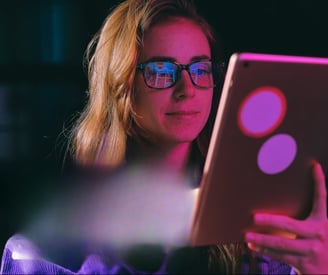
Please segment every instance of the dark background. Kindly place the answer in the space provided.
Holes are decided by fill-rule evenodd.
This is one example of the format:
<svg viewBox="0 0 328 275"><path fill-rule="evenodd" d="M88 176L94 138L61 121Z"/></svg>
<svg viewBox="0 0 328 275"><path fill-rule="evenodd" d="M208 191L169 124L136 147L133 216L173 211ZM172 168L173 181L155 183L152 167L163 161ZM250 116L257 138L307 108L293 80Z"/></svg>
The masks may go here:
<svg viewBox="0 0 328 275"><path fill-rule="evenodd" d="M0 250L9 236L21 229L30 214L49 193L63 183L55 179L61 176L68 132L71 124L85 102L87 85L86 76L83 66L83 54L88 42L99 28L107 14L118 1L38 0L1 0L0 5L0 182L1 205L0 210ZM246 51L285 54L328 57L328 37L327 32L328 22L327 9L328 5L326 1L269 1L234 1L196 0L200 10L220 34L224 47L224 56L227 61L232 52Z"/></svg>

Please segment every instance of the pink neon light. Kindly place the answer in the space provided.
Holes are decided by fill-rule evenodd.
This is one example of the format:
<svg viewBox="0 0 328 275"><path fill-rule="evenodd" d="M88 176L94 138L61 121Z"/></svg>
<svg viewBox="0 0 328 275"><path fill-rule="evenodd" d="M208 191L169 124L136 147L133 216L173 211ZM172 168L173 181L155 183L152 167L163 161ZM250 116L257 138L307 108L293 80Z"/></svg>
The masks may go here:
<svg viewBox="0 0 328 275"><path fill-rule="evenodd" d="M255 61L263 61L282 62L303 63L305 63L328 64L328 58L320 57L313 57L297 56L279 55L267 54L247 53L241 53L240 55L240 59L244 61L250 61L254 60Z"/></svg>
<svg viewBox="0 0 328 275"><path fill-rule="evenodd" d="M275 87L268 86L264 86L256 89L249 93L246 97L241 103L239 108L237 117L238 121L238 125L241 131L246 135L255 138L259 138L267 135L271 133L280 125L284 118L286 113L287 105L285 97L281 90ZM271 109L262 109L269 104L267 95L271 94L276 100L275 104L273 104ZM266 95L263 99L262 95Z"/></svg>

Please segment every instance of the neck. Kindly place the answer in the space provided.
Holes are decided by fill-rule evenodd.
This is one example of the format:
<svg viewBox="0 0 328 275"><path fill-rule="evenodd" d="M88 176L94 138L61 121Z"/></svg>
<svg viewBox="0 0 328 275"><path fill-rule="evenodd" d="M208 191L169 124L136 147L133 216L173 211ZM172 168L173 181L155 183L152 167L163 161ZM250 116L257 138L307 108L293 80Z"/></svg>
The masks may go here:
<svg viewBox="0 0 328 275"><path fill-rule="evenodd" d="M182 143L172 144L164 146L160 146L152 144L139 144L135 147L133 155L133 159L137 161L141 160L142 162L147 164L163 166L165 168L173 169L175 171L181 173L185 172L187 167L188 159L190 155L191 148L192 142Z"/></svg>
<svg viewBox="0 0 328 275"><path fill-rule="evenodd" d="M167 167L171 169L172 168L177 171L181 171L182 172L186 170L187 164L191 149L191 143L182 143L175 145L168 148L161 148L159 153L157 156L160 164L162 164Z"/></svg>

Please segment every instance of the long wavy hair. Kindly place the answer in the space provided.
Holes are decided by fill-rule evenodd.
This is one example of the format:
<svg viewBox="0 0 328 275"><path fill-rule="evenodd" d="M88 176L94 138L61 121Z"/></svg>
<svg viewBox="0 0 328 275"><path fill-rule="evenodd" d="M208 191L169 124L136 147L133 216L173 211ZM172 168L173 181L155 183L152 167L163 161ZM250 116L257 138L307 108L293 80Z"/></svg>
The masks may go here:
<svg viewBox="0 0 328 275"><path fill-rule="evenodd" d="M205 19L197 13L194 3L189 0L125 0L115 7L104 21L103 25L90 42L86 51L85 58L88 69L89 86L88 91L88 101L85 108L72 131L71 140L71 153L76 162L83 165L99 165L114 168L121 165L126 159L128 139L137 139L138 133L135 122L135 113L133 109L134 91L134 85L137 62L142 45L144 33L152 26L158 22L172 18L183 17L193 21L202 29L208 40L210 46L212 59L218 63L222 61L221 53L214 31ZM209 270L222 273L236 273L240 265L241 256L245 251L245 245L213 246L209 248ZM215 78L216 84L210 117L195 143L197 150L197 160L201 166L206 155L221 88L219 71Z"/></svg>

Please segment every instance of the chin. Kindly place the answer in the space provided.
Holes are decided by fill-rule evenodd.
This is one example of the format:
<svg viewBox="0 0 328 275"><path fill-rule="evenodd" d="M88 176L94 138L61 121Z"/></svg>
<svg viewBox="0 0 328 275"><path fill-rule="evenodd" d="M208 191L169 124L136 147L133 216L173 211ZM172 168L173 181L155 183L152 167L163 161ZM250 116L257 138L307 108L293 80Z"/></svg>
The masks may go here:
<svg viewBox="0 0 328 275"><path fill-rule="evenodd" d="M201 131L201 129L179 129L181 130L174 132L176 133L172 133L170 138L178 142L191 142L195 140L199 135Z"/></svg>
<svg viewBox="0 0 328 275"><path fill-rule="evenodd" d="M176 136L173 138L171 139L177 143L189 143L194 141L197 137L199 133L192 135L182 135Z"/></svg>

